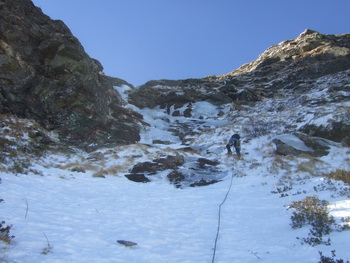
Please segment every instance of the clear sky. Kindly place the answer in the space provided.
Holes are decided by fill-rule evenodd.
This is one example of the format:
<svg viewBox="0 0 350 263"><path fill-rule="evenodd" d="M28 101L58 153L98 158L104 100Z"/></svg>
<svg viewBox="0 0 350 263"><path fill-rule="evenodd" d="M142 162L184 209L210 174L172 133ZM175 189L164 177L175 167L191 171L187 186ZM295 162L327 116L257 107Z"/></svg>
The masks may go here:
<svg viewBox="0 0 350 263"><path fill-rule="evenodd" d="M61 19L80 41L88 54L101 62L107 75L121 78L137 86L154 79L175 79L200 78L210 75L225 74L255 59L270 46L285 40L295 38L307 28L312 29L324 34L339 34L350 33L350 0L31 0L53 19Z"/></svg>

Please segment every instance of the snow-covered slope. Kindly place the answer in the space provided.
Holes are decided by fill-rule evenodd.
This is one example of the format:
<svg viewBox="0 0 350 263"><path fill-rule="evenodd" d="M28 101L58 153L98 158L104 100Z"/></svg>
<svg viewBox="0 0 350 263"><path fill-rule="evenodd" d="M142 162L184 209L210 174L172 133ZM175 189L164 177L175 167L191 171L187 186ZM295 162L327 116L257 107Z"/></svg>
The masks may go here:
<svg viewBox="0 0 350 263"><path fill-rule="evenodd" d="M329 143L330 153L324 157L298 156L275 156L274 136L287 132L285 127L316 121L317 108L296 107L280 112L268 110L272 103L284 105L291 102L290 97L283 101L265 101L240 113L227 110L230 105L220 107L201 102L193 104L193 118L171 116L161 108L138 110L152 126L145 126L140 143L132 145L98 150L91 153L76 151L68 153L52 152L38 159L33 159L29 168L16 173L8 167L2 166L0 192L0 219L11 225L11 235L15 236L11 244L1 244L0 262L107 262L145 263L150 262L199 262L318 262L320 258L319 251L330 257L335 249L337 258L350 259L350 253L348 249L349 231L334 231L324 237L331 240L331 245L311 246L300 241L308 236L310 225L295 230L290 226L293 210L287 207L294 201L299 201L308 196L317 196L321 200L328 200L330 213L340 225L341 219L350 216L349 186L340 182L328 181L325 175L339 168L350 170L349 150L336 143ZM220 182L202 187L186 187L176 188L167 178L168 170L161 171L152 176L149 183L138 183L128 180L125 176L133 165L175 153L183 155L186 161L180 169L192 176L214 178ZM233 132L241 132L243 158L227 157L225 145ZM192 163L200 157L221 162L215 169L202 171ZM119 244L117 240L133 241L138 245L129 247ZM163 144L154 144L154 140L167 141ZM174 130L182 130L180 138ZM272 125L258 128L261 123ZM219 207L221 203L221 208L219 229ZM295 139L284 135L285 140Z"/></svg>

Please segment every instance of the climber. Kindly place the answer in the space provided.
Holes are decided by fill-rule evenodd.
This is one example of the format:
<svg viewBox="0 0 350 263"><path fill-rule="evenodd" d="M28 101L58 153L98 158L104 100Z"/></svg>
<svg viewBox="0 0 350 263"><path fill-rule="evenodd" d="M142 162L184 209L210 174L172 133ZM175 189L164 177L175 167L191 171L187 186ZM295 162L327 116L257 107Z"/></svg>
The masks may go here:
<svg viewBox="0 0 350 263"><path fill-rule="evenodd" d="M228 145L227 143L226 147L228 151L227 155L232 155L231 147L232 145L235 149L236 153L238 157L238 159L240 158L241 154L240 139L240 135L236 133L234 134L233 134L229 140Z"/></svg>

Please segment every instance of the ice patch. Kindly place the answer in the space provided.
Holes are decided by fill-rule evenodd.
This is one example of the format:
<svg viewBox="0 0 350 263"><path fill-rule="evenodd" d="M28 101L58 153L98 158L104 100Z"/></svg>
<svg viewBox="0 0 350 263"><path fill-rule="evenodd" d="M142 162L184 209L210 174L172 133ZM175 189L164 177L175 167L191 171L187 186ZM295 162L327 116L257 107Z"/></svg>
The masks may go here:
<svg viewBox="0 0 350 263"><path fill-rule="evenodd" d="M218 115L218 107L208 102L203 101L201 102L197 102L193 104L192 115L193 118L208 117L213 117Z"/></svg>
<svg viewBox="0 0 350 263"><path fill-rule="evenodd" d="M127 92L131 89L130 87L126 85L122 85L121 87L115 86L114 87L115 90L119 93L123 100L127 101L128 97L128 96Z"/></svg>

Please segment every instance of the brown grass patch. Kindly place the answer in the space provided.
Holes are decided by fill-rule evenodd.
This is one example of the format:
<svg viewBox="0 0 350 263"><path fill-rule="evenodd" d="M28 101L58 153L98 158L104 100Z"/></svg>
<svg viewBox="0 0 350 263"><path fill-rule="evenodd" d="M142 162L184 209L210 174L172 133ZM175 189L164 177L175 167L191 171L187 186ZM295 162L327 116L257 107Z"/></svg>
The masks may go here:
<svg viewBox="0 0 350 263"><path fill-rule="evenodd" d="M350 171L349 171L342 169L337 169L336 171L332 172L328 175L330 178L335 180L344 182L345 183L350 184Z"/></svg>

